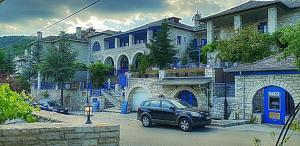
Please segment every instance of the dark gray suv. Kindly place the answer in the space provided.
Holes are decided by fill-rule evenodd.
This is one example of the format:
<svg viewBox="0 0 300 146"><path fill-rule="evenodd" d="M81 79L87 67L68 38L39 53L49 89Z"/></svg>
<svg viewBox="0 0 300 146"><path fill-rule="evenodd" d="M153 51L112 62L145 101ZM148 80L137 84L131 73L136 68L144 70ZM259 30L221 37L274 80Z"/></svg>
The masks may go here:
<svg viewBox="0 0 300 146"><path fill-rule="evenodd" d="M204 110L200 110L192 107L186 103L179 100L173 99L150 99L141 103L141 104L138 109L137 117L142 123L144 127L149 127L154 123L173 125L178 125L180 129L187 132L191 131L193 127L197 126L199 127L203 127L210 124L211 120L209 112Z"/></svg>

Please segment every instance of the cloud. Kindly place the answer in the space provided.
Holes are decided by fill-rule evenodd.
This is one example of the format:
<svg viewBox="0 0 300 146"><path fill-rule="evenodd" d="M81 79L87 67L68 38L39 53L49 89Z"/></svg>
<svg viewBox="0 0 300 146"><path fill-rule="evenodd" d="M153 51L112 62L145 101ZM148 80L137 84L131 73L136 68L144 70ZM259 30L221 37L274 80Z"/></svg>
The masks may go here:
<svg viewBox="0 0 300 146"><path fill-rule="evenodd" d="M54 27L44 32L45 35L58 34L60 30L64 30L68 32L75 32L75 27L80 26L84 28L93 27L99 31L108 29L115 30L126 30L160 19L170 16L175 16L183 18L183 22L191 25L193 24L191 20L197 9L205 16L224 9L248 0L213 0L215 1L207 0L102 0L102 1ZM66 16L88 4L96 0L8 0L0 5L0 35L28 35Z"/></svg>

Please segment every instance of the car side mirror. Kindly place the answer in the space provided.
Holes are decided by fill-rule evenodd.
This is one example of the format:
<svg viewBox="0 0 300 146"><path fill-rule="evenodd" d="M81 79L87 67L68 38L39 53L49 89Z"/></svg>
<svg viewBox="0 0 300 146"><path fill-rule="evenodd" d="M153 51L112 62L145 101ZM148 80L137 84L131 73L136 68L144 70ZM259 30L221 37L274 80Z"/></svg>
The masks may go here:
<svg viewBox="0 0 300 146"><path fill-rule="evenodd" d="M175 107L170 107L169 110L171 111L175 111Z"/></svg>

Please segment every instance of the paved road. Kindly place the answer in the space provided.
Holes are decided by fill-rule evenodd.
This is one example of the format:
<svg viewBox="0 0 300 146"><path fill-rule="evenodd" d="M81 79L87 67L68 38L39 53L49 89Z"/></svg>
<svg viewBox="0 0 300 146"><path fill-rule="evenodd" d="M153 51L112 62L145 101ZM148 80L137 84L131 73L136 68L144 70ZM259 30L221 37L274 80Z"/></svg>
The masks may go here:
<svg viewBox="0 0 300 146"><path fill-rule="evenodd" d="M126 115L122 115L114 113L96 113L92 118L93 122L103 122L121 125L121 142L120 142L122 146L254 146L252 141L254 137L261 139L263 139L262 144L264 146L270 146L274 145L271 135L271 131L279 132L280 129L274 126L264 125L245 125L233 127L225 128L210 127L202 128L198 128L189 133L178 130L177 127L171 126L159 125L149 128L144 128L139 121L135 120L135 114ZM284 146L300 146L300 135L296 135L291 139L293 140Z"/></svg>

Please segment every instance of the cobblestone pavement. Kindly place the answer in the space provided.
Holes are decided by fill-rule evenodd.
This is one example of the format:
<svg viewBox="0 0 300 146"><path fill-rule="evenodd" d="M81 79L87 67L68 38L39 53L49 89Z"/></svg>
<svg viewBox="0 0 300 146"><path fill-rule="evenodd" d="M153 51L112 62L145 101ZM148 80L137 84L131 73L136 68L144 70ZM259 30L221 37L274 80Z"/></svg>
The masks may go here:
<svg viewBox="0 0 300 146"><path fill-rule="evenodd" d="M270 146L274 145L273 138L272 140L271 132L279 133L280 127L272 125L260 125L262 124L250 125L251 124L224 128L216 127L196 128L190 133L180 131L176 126L156 125L150 128L144 128L139 121L136 120L136 113L123 115L116 113L109 113L103 112L101 113L95 113L91 120L94 122L98 122L114 124L120 124L121 128L121 139L120 144L123 146L254 146L253 141L254 137L262 139L262 146ZM294 136L289 143L284 146L300 146L300 134ZM82 113L76 113L75 115L80 116L78 115Z"/></svg>

